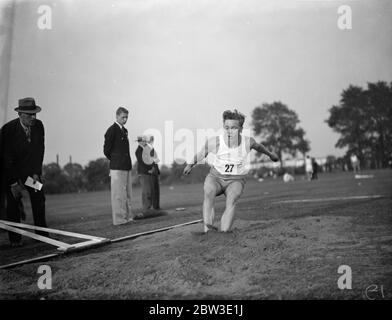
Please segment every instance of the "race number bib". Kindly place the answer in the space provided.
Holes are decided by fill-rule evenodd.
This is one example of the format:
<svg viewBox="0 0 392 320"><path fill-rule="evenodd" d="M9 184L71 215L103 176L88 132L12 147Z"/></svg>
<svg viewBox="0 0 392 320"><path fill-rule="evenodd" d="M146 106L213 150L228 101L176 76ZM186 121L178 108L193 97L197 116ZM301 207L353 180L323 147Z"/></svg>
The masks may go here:
<svg viewBox="0 0 392 320"><path fill-rule="evenodd" d="M234 164L225 164L224 167L224 174L238 174L238 165Z"/></svg>

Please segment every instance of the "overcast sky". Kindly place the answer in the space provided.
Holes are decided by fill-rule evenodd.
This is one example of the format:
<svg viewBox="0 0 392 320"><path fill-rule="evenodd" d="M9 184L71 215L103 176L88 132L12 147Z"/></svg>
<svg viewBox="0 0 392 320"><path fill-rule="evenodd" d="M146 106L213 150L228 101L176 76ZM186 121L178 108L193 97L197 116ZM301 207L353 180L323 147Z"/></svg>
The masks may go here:
<svg viewBox="0 0 392 320"><path fill-rule="evenodd" d="M339 103L340 93L350 84L366 87L367 82L392 81L392 5L390 1L341 1L181 0L103 0L17 1L14 29L7 121L17 116L13 110L21 97L32 96L42 108L39 118L44 121L46 132L46 146L45 163L53 162L59 153L61 166L66 163L70 154L74 162L83 164L102 156L103 137L106 130L114 121L116 108L123 105L131 111L127 126L130 135L133 160L136 136L148 129L157 129L165 136L164 121L172 121L175 132L184 127L196 134L196 130L206 128L217 129L221 128L221 114L225 109L236 107L248 117L244 125L249 128L251 111L263 103L281 101L297 113L311 145L311 156L341 155L345 152L334 147L338 137L325 123L330 107ZM337 25L338 7L347 3L352 8L352 30L340 30ZM52 10L52 30L40 30L36 23L41 15L37 12L40 5L49 5Z"/></svg>

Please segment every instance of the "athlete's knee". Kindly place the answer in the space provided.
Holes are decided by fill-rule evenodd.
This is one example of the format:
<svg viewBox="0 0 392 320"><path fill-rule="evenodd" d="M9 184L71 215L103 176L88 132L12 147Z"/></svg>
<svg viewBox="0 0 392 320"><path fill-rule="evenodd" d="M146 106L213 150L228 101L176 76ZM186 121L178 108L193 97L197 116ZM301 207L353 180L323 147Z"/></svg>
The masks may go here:
<svg viewBox="0 0 392 320"><path fill-rule="evenodd" d="M206 188L204 188L204 197L208 199L214 199L216 195L216 190L214 188L208 187Z"/></svg>
<svg viewBox="0 0 392 320"><path fill-rule="evenodd" d="M240 188L234 188L229 191L226 195L226 204L229 205L235 205L239 199L242 193L242 187Z"/></svg>
<svg viewBox="0 0 392 320"><path fill-rule="evenodd" d="M239 199L239 196L234 196L235 195L231 196L228 196L226 199L226 206L229 206L234 207L237 203Z"/></svg>
<svg viewBox="0 0 392 320"><path fill-rule="evenodd" d="M206 183L204 185L204 196L210 198L214 198L216 194L216 186L214 184Z"/></svg>

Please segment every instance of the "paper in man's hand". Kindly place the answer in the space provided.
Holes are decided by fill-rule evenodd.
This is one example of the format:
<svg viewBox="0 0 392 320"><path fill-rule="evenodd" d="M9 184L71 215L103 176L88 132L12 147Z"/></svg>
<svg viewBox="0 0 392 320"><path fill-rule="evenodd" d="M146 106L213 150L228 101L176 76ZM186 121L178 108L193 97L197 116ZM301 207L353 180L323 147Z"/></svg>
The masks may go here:
<svg viewBox="0 0 392 320"><path fill-rule="evenodd" d="M43 185L43 184L38 181L35 181L34 183L34 179L32 177L28 176L25 182L25 185L37 190L41 190Z"/></svg>

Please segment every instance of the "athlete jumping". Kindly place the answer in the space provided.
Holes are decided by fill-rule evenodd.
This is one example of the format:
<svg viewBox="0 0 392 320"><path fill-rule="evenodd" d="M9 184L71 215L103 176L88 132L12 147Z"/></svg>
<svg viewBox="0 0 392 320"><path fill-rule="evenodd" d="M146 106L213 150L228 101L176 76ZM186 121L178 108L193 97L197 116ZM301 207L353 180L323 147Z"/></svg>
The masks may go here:
<svg viewBox="0 0 392 320"><path fill-rule="evenodd" d="M220 231L225 232L230 231L234 221L236 203L239 199L243 191L246 180L246 176L249 170L248 154L253 149L270 157L271 160L275 162L279 160L278 156L274 153L267 150L265 146L256 142L254 138L243 136L242 133L245 116L235 109L234 111L228 110L223 113L223 124L224 134L207 140L204 147L194 156L193 163L187 165L184 169L183 174L188 175L196 164L205 158L209 153L213 153L215 157L209 173L206 177L204 184L203 219L204 224L203 233L207 233L210 229L219 230L214 225L214 205L215 197L225 193L226 199L226 207L221 219Z"/></svg>

